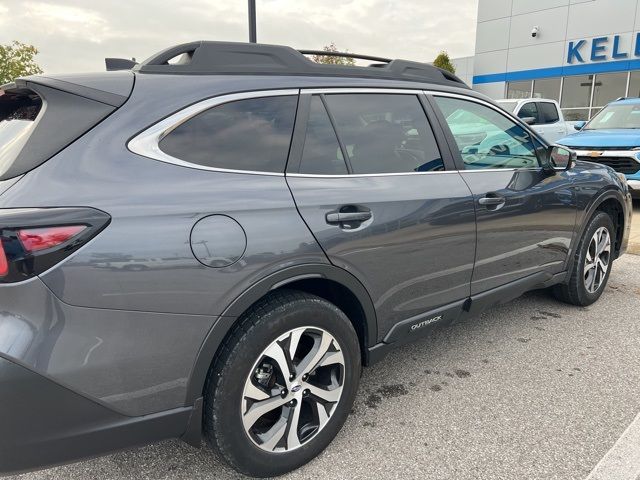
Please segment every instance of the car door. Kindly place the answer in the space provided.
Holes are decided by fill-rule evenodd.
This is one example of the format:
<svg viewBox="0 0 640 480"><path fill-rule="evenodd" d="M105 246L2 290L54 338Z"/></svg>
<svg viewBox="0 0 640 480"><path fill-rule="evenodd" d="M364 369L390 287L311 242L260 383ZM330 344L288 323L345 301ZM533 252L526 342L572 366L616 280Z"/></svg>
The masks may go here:
<svg viewBox="0 0 640 480"><path fill-rule="evenodd" d="M475 247L475 214L471 192L456 169L441 130L434 132L425 113L426 104L419 91L334 89L325 91L302 91L296 127L287 173L287 180L300 213L333 264L351 273L366 287L375 305L378 318L379 340L393 341L427 325L456 316L469 294ZM400 327L389 333L396 324Z"/></svg>
<svg viewBox="0 0 640 480"><path fill-rule="evenodd" d="M564 271L575 224L577 211L570 171L559 171L543 168L544 159L539 158L545 149L525 127L514 122L497 107L487 102L469 97L434 93L431 100L438 109L439 120L449 128L449 138L464 179L473 193L477 215L477 251L471 287L472 295L507 285L539 284ZM459 140L454 132L467 129L471 123L479 132L485 132L484 139L474 145L468 145L467 136Z"/></svg>

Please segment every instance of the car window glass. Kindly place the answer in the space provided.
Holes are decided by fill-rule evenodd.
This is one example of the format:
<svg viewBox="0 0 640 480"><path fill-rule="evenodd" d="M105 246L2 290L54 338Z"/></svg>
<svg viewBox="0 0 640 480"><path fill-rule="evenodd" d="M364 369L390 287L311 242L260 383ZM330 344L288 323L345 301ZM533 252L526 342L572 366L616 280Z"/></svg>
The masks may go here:
<svg viewBox="0 0 640 480"><path fill-rule="evenodd" d="M315 174L348 174L347 168L335 133L326 110L319 96L313 96L311 100L309 117L308 119L300 169L300 173Z"/></svg>
<svg viewBox="0 0 640 480"><path fill-rule="evenodd" d="M325 96L329 110L334 118L339 137L345 146L354 174L442 171L444 166L435 138L419 100L416 95L373 94L331 94Z"/></svg>
<svg viewBox="0 0 640 480"><path fill-rule="evenodd" d="M275 96L240 100L213 107L193 117L180 125L168 134L159 144L160 149L167 154L182 160L203 166L239 170L274 172L283 172L286 162L293 129L298 96Z"/></svg>
<svg viewBox="0 0 640 480"><path fill-rule="evenodd" d="M523 104L517 116L522 119L529 118L535 118L535 124L541 123L539 118L538 111L537 107L535 102L530 102Z"/></svg>
<svg viewBox="0 0 640 480"><path fill-rule="evenodd" d="M559 121L559 116L557 107L553 103L547 102L540 102L538 105L541 119L543 123L547 124L554 123Z"/></svg>
<svg viewBox="0 0 640 480"><path fill-rule="evenodd" d="M436 101L444 116L456 142L466 169L525 168L539 167L539 163L534 144L530 135L525 129L490 107L475 102L453 98L435 96Z"/></svg>

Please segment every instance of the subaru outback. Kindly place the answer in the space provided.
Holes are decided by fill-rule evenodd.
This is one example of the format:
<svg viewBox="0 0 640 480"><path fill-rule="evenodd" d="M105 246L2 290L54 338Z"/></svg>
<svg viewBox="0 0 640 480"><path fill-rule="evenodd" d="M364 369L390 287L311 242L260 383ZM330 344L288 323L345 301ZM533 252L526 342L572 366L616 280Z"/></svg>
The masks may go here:
<svg viewBox="0 0 640 480"><path fill-rule="evenodd" d="M338 433L352 408L362 368L379 360L392 348L424 336L438 326L464 320L533 289L549 288L561 301L584 306L596 301L605 288L614 260L626 251L630 225L630 195L624 177L607 166L581 161L566 147L549 145L531 129L449 73L427 64L365 56L370 66L319 65L290 47L222 42L196 42L166 49L138 65L111 60L111 73L25 77L0 89L0 473L22 472L174 437L199 446L202 438L237 470L253 476L273 476L295 469L317 456Z"/></svg>

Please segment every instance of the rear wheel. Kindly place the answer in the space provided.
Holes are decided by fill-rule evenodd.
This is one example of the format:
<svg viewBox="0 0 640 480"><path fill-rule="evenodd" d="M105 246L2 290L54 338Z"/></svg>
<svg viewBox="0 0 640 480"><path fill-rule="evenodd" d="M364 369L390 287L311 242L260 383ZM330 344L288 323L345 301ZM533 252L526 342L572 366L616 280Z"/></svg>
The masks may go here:
<svg viewBox="0 0 640 480"><path fill-rule="evenodd" d="M209 375L205 393L205 434L209 443L236 469L246 474L263 477L283 474L310 461L328 445L343 425L354 402L360 375L360 352L358 338L352 325L342 311L324 299L300 292L284 291L272 294L250 309L227 340Z"/></svg>
<svg viewBox="0 0 640 480"><path fill-rule="evenodd" d="M581 306L587 306L597 301L603 292L609 277L613 260L614 236L615 228L612 220L609 215L603 212L598 212L591 220L584 233L577 250L569 283L555 286L553 291L556 297L565 302Z"/></svg>

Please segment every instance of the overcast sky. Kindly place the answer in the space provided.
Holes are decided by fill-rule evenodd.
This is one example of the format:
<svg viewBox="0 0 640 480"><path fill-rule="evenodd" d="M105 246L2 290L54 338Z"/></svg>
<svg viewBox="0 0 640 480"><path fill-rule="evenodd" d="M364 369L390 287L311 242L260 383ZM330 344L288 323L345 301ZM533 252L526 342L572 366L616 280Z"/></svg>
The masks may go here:
<svg viewBox="0 0 640 480"><path fill-rule="evenodd" d="M247 0L127 0L64 0L52 1L0 0L0 43L5 44L15 40L35 45L40 52L36 60L47 73L74 72L104 70L104 57L135 57L141 61L155 52L175 44L201 39L214 40L247 41ZM474 53L477 0L257 0L257 29L259 42L289 45L298 48L317 49L333 41L339 48L359 53L430 62L440 50L446 49L452 57L466 56Z"/></svg>

